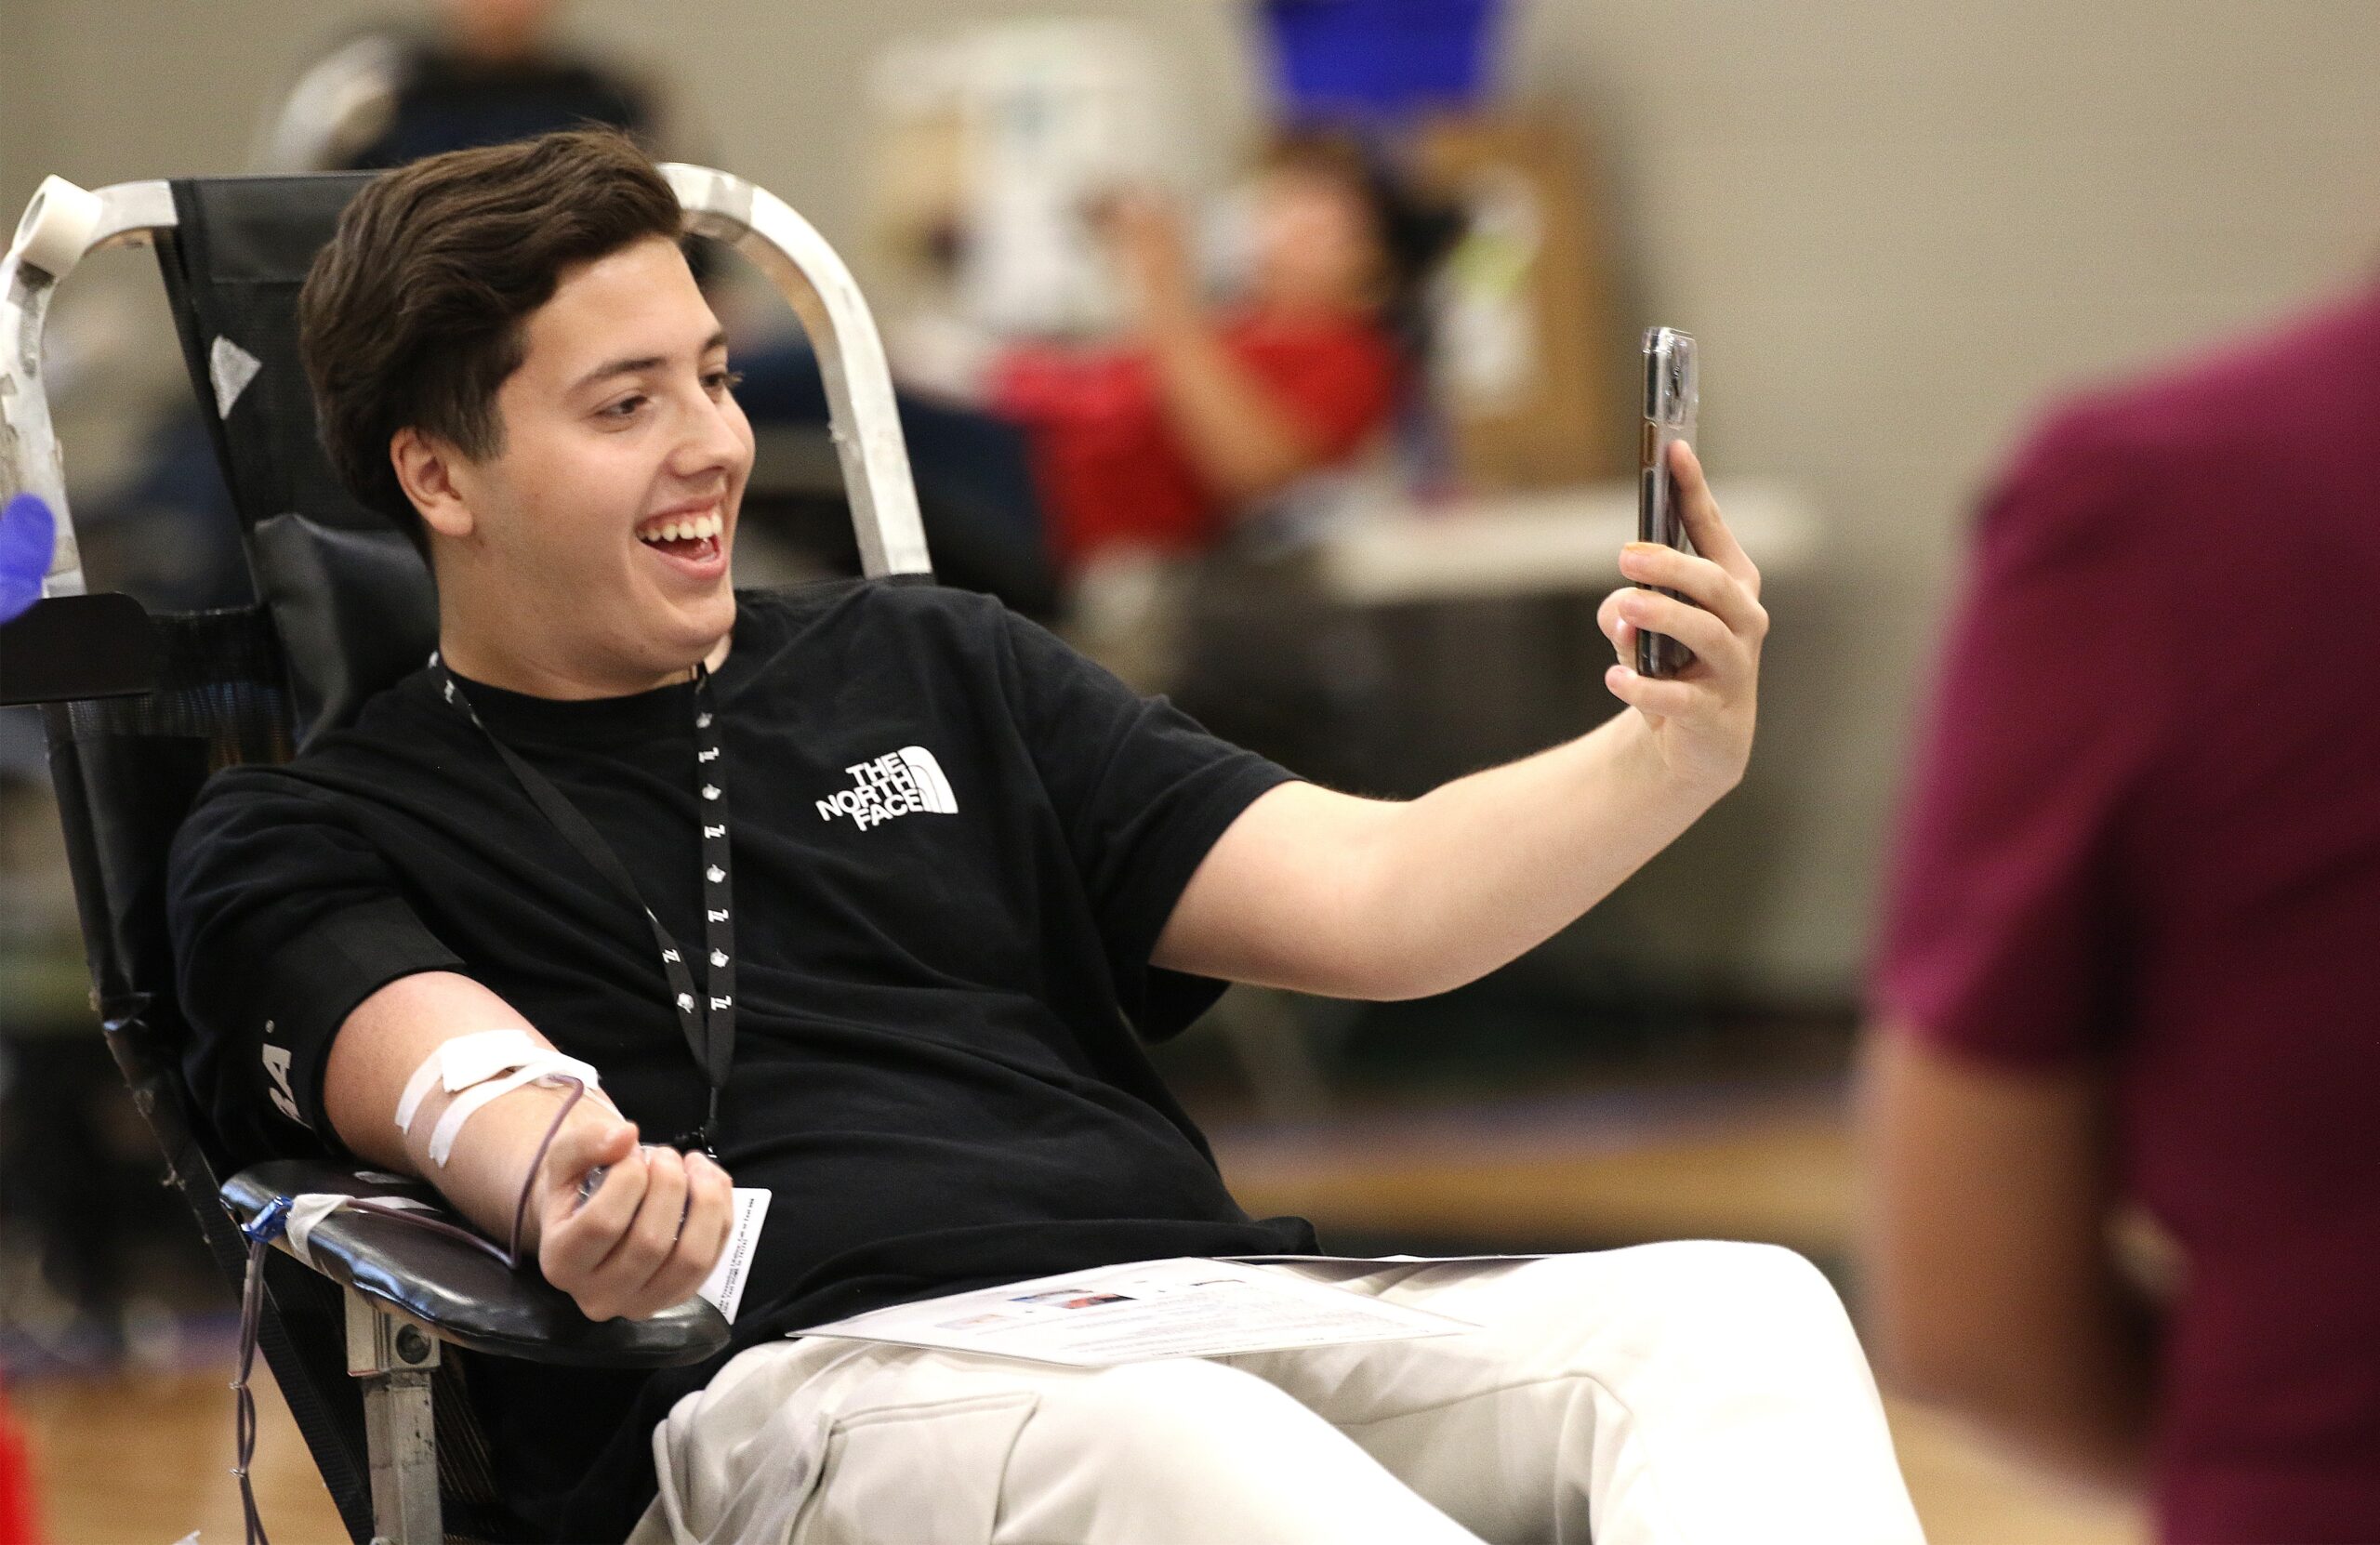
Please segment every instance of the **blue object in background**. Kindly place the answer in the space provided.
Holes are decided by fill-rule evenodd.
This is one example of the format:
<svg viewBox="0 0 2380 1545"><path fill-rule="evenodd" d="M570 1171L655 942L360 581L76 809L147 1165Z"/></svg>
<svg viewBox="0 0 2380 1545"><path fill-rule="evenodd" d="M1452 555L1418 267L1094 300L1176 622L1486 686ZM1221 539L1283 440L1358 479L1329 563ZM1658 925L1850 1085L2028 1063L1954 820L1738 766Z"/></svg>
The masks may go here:
<svg viewBox="0 0 2380 1545"><path fill-rule="evenodd" d="M55 520L46 502L34 495L20 494L0 509L0 624L15 618L41 599L43 586L55 548Z"/></svg>
<svg viewBox="0 0 2380 1545"><path fill-rule="evenodd" d="M1276 74L1290 117L1397 117L1422 107L1472 105L1487 94L1491 59L1504 8L1503 0L1260 0L1259 7L1273 38Z"/></svg>

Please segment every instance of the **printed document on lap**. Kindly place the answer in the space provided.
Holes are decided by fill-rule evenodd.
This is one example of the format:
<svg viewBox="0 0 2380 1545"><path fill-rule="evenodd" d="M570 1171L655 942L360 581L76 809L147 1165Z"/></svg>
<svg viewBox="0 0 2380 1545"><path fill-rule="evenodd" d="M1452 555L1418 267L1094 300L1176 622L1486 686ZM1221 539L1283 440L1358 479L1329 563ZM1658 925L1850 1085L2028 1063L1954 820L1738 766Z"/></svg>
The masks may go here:
<svg viewBox="0 0 2380 1545"><path fill-rule="evenodd" d="M1473 1327L1468 1322L1236 1261L1184 1258L1138 1262L1045 1277L882 1309L809 1328L800 1334L898 1343L1086 1367L1175 1357L1215 1356L1452 1334Z"/></svg>

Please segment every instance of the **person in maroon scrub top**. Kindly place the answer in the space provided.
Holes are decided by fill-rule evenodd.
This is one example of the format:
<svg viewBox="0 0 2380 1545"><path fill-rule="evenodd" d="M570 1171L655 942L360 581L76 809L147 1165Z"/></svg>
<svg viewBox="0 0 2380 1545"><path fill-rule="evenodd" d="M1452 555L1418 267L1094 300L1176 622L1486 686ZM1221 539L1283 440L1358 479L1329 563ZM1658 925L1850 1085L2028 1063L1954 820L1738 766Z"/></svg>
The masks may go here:
<svg viewBox="0 0 2380 1545"><path fill-rule="evenodd" d="M2147 383L2082 399L2050 417L1988 502L1918 763L1873 981L1867 1109L1880 1189L1871 1271L1880 1360L1911 1392L1938 1398L2066 1472L2147 1491L2164 1541L2380 1541L2380 290L2264 338ZM2148 1292L2117 1265L2109 1225L2136 1207L2177 1247L2166 1289Z"/></svg>

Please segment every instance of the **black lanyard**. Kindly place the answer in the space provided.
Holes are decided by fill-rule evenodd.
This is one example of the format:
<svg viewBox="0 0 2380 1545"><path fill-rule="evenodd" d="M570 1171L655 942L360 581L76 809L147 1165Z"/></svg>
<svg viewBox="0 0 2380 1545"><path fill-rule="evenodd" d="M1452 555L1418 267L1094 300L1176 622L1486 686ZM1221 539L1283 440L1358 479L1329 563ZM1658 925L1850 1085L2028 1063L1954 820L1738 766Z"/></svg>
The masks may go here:
<svg viewBox="0 0 2380 1545"><path fill-rule="evenodd" d="M723 760L707 669L699 663L695 667L694 733L707 961L706 992L698 989L677 944L644 900L623 864L574 804L541 773L504 744L482 721L451 671L444 671L446 699L460 707L487 739L531 799L562 836L624 895L637 905L650 924L669 984L681 1032L709 1088L703 1126L674 1140L675 1147L698 1146L716 1158L720 1099L733 1063L735 1018L732 880Z"/></svg>

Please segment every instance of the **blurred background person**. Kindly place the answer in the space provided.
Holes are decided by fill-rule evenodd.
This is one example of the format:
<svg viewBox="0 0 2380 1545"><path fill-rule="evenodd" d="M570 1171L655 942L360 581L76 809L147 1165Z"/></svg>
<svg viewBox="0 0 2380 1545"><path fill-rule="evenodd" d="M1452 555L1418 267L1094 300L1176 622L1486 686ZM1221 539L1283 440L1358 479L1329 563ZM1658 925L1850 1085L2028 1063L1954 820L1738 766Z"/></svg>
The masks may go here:
<svg viewBox="0 0 2380 1545"><path fill-rule="evenodd" d="M1183 208L1155 189L1123 187L1085 201L1077 217L1093 230L1120 280L1123 322L1114 334L1087 341L978 340L968 362L945 367L902 394L903 424L938 570L948 581L993 591L1033 615L1058 612L1067 578L1121 548L1178 557L1203 551L1298 480L1375 449L1412 385L1421 344L1421 287L1456 232L1456 217L1414 196L1385 160L1347 132L1283 132L1262 152L1247 192L1247 270L1226 297L1210 298ZM758 420L825 421L825 393L806 345L746 358L739 399Z"/></svg>
<svg viewBox="0 0 2380 1545"><path fill-rule="evenodd" d="M1408 390L1421 362L1422 286L1456 234L1456 217L1418 200L1384 158L1350 134L1313 130L1283 133L1261 156L1250 193L1250 260L1236 291L1216 305L1203 296L1180 216L1158 195L1121 191L1098 212L1125 275L1130 324L1117 344L1086 349L1016 347L996 364L987 397L994 410L1027 427L1050 501L1050 542L1067 567L1078 565L1112 545L1196 553L1302 477L1347 461L1375 444Z"/></svg>
<svg viewBox="0 0 2380 1545"><path fill-rule="evenodd" d="M1920 754L1876 965L1866 1096L1878 1207L1870 1268L1877 1345L1885 1372L2059 1472L2151 1497L2160 1538L2175 1541L2373 1541L2380 1530L2380 1145L2373 1137L2380 1076L2373 942L2380 930L2380 287L2280 332L2136 384L2089 394L2051 415L1986 502ZM2163 1259L2122 1248L2124 1209L2139 1208L2173 1248Z"/></svg>
<svg viewBox="0 0 2380 1545"><path fill-rule="evenodd" d="M563 0L427 0L416 16L373 24L333 46L307 69L263 127L254 160L259 171L283 174L384 168L445 151L501 143L587 121L621 128L661 155L685 157L684 133L671 121L671 99L656 81L612 58L600 58L571 44L560 33Z"/></svg>

